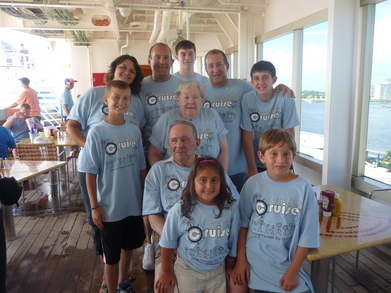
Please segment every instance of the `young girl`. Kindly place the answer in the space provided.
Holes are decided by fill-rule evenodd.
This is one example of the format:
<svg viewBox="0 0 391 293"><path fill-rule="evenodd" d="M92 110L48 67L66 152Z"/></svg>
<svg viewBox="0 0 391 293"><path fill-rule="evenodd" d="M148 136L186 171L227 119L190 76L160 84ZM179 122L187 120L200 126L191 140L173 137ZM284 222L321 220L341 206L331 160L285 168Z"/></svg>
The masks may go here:
<svg viewBox="0 0 391 293"><path fill-rule="evenodd" d="M230 189L226 184L223 166L214 157L201 157L196 159L188 177L187 185L182 194L181 200L172 207L167 217L160 242L162 249L162 274L156 283L156 290L160 293L164 293L175 285L175 292L201 292L226 293L226 274L228 279L234 267L236 256L237 240L240 223L240 218L237 204L231 195ZM177 259L173 269L171 258L174 248L178 250Z"/></svg>

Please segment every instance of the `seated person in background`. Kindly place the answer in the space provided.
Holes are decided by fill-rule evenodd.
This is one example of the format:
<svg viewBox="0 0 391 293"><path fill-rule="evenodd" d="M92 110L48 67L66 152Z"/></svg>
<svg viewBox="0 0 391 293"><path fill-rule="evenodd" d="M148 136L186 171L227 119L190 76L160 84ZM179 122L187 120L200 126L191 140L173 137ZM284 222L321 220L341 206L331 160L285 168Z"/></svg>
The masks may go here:
<svg viewBox="0 0 391 293"><path fill-rule="evenodd" d="M3 126L0 126L0 158L4 159L10 156L10 149L12 149L16 148L16 144L14 139L10 133L8 129Z"/></svg>
<svg viewBox="0 0 391 293"><path fill-rule="evenodd" d="M202 89L202 84L197 81L186 81L181 84L176 92L176 98L179 108L171 110L163 114L155 125L152 130L152 134L150 138L150 145L148 153L148 159L151 166L159 160L170 158L171 154L168 145L168 131L171 124L177 120L186 120L193 124L197 130L197 135L201 143L199 148L196 153L201 156L211 156L217 158L223 166L226 172L228 169L228 162L229 158L228 145L226 137L227 131L222 120L216 111L213 109L203 107L203 103L206 98Z"/></svg>
<svg viewBox="0 0 391 293"><path fill-rule="evenodd" d="M248 166L248 171L246 175L247 179L259 172L263 172L267 169L257 156L258 150L258 144L261 137L264 132L270 129L281 128L294 135L294 127L300 124L296 109L295 100L291 98L282 96L282 93L274 90L273 85L277 81L276 70L273 64L267 61L259 61L252 66L251 73L251 80L255 90L247 93L243 96L241 104L242 106L242 116L240 126L242 130L242 144Z"/></svg>
<svg viewBox="0 0 391 293"><path fill-rule="evenodd" d="M36 125L37 129L44 129L37 118L30 116L31 108L29 104L25 103L21 105L19 112L15 112L12 116L8 117L7 121L2 125L7 128L11 133L16 143L17 143L29 137L29 129L26 122L26 119L33 118Z"/></svg>
<svg viewBox="0 0 391 293"><path fill-rule="evenodd" d="M4 107L4 109L11 109L16 107L25 103L29 104L31 108L31 115L41 121L41 113L40 115L41 110L40 108L38 96L36 91L33 89L29 87L30 83L30 80L26 77L24 77L19 79L21 83L21 88L22 86L23 90L19 97L14 103L7 107Z"/></svg>

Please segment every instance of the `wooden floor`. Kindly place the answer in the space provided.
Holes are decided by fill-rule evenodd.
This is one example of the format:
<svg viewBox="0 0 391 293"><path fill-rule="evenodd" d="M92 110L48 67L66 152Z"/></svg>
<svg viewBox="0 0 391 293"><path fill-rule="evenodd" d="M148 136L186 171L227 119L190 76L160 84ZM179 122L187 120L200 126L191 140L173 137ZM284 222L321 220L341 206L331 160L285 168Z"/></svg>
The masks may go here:
<svg viewBox="0 0 391 293"><path fill-rule="evenodd" d="M66 196L62 197L62 209L60 213L56 202L51 201L51 196L45 196L49 189L45 177L40 177L37 184L42 193L33 195L35 190L29 191L26 195L26 206L15 210L15 222L17 239L7 242L7 293L28 292L49 293L56 292L99 292L102 276L102 270L99 259L94 252L92 240L90 236L90 227L87 223L81 196L75 178L71 185L73 192L71 197ZM349 293L358 292L391 292L391 244L360 251L360 261L358 269L355 268L355 252L346 254L336 257L336 271L335 292ZM147 272L142 269L141 264L143 249L134 250L131 268L136 279L132 284L135 290L140 293L153 293L153 271ZM310 272L310 263L306 261L304 265L306 271ZM327 292L331 292L331 283Z"/></svg>

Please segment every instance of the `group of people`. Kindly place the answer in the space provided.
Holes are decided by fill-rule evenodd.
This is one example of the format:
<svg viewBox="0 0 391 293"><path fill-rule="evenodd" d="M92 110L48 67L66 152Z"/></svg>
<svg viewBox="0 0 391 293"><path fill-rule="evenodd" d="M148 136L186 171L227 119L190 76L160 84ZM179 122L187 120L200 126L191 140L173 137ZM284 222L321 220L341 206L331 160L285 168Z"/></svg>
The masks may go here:
<svg viewBox="0 0 391 293"><path fill-rule="evenodd" d="M174 74L170 73L173 60L170 48L162 43L155 44L149 49L148 61L153 75L144 78L137 60L130 55L121 55L112 62L105 76L106 86L91 87L76 101L68 116L67 132L83 148L79 156L78 167L79 181L96 251L104 268L101 292L135 292L130 283L135 278L129 272L132 250L141 246L146 238L143 262L144 269L155 269L155 292L247 292L248 288L268 292L310 292L313 287L301 267L308 248L319 247L319 228L317 222L317 205L310 183L290 170L296 150L293 130L299 123L293 99L282 94L294 95L285 85L273 86L277 79L274 66L268 61L256 62L251 71L252 84L242 80L228 79L229 64L226 55L221 50L210 50L205 57L205 66L209 79L194 72L196 49L192 42L185 40L178 43L175 58L179 61L180 71ZM154 251L152 230L160 236L159 248Z"/></svg>

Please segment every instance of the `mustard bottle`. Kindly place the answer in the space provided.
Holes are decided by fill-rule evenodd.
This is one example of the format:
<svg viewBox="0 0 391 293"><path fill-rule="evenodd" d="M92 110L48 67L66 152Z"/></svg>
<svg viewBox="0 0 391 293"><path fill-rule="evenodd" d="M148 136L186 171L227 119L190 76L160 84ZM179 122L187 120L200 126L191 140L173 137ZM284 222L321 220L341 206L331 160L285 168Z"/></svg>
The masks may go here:
<svg viewBox="0 0 391 293"><path fill-rule="evenodd" d="M340 194L336 193L335 195L334 202L334 208L332 212L332 216L340 216L342 213L342 202L340 198Z"/></svg>

